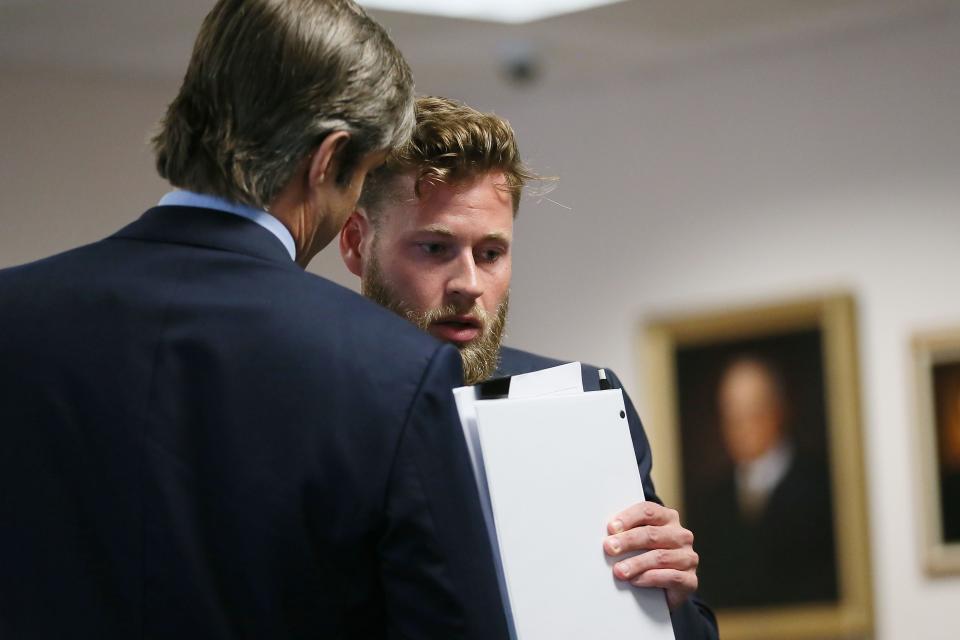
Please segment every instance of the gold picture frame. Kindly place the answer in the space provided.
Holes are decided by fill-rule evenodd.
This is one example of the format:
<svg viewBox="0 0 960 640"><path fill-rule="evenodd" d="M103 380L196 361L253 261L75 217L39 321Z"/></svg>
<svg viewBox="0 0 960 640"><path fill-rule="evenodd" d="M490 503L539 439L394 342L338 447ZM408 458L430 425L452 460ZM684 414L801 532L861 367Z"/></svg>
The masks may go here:
<svg viewBox="0 0 960 640"><path fill-rule="evenodd" d="M920 473L922 519L923 523L922 554L926 570L932 575L960 574L960 328L919 334L914 337L913 346L916 386L916 413L918 422L916 430L917 467Z"/></svg>
<svg viewBox="0 0 960 640"><path fill-rule="evenodd" d="M700 554L701 595L715 609L724 640L770 640L826 638L870 638L873 627L871 573L860 416L855 305L850 295L833 294L774 304L655 318L641 325L637 355L646 373L650 414L648 433L656 460L655 475L659 497L677 509L696 537L695 548ZM750 476L750 450L732 441L733 400L719 401L722 393L733 398L753 370L754 379L769 379L768 389L782 389L784 409L775 415L807 416L806 427L784 426L785 437L773 449L781 453L779 481L763 495L759 509L747 510L744 489ZM824 513L821 527L800 519L796 535L806 526L813 535L809 545L789 541L791 513ZM819 456L821 467L808 466L807 480L791 481L800 490L788 491L786 478L804 476L797 469L800 460ZM817 500L812 511L801 503L776 506L792 495L798 500ZM823 543L831 564L815 568L822 554L815 546ZM745 519L749 536L734 535L736 520ZM776 536L784 535L781 550L799 546L796 553L778 552ZM749 562L721 566L738 553ZM770 525L760 524L771 514L782 514ZM737 517L724 505L737 504ZM740 387L731 386L736 368ZM711 496L733 495L734 502ZM712 584L717 595L712 603L709 594ZM743 442L760 442L764 439L752 436ZM765 563L757 557L783 558ZM790 393L800 397L788 404Z"/></svg>

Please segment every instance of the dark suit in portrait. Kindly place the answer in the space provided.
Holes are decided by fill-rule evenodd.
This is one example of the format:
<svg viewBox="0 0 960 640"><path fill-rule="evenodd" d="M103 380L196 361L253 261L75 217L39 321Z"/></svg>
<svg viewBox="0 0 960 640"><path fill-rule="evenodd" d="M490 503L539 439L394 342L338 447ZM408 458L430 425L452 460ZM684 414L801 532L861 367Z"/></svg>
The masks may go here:
<svg viewBox="0 0 960 640"><path fill-rule="evenodd" d="M410 324L357 295L297 267L276 237L255 223L221 211L169 206L156 208L108 239L27 265L0 271L0 421L5 439L0 458L0 638L457 638L496 639L507 634L470 464L450 392L462 376L455 348L441 345Z"/></svg>
<svg viewBox="0 0 960 640"><path fill-rule="evenodd" d="M708 640L718 638L717 624L713 613L703 601L695 596L690 598L678 609L671 612L671 620L677 640ZM632 441L646 500L662 504L655 491L651 476L652 456L647 438L640 418L630 398L624 389L624 401ZM500 355L500 361L496 376L506 376L526 373L564 364L566 362L503 346ZM585 392L599 390L599 369L590 365L582 364L582 381ZM622 389L622 385L613 370L605 369L607 377L613 389Z"/></svg>
<svg viewBox="0 0 960 640"><path fill-rule="evenodd" d="M941 512L942 516L942 534L944 542L953 544L960 543L960 471L949 472L945 471L940 474Z"/></svg>
<svg viewBox="0 0 960 640"><path fill-rule="evenodd" d="M838 594L836 561L832 551L835 547L829 472L819 457L795 453L782 478L771 491L764 504L753 514L744 513L732 475L717 484L714 489L699 496L689 507L691 531L703 533L696 538L701 557L701 594L715 606L725 608L744 608L837 602Z"/></svg>

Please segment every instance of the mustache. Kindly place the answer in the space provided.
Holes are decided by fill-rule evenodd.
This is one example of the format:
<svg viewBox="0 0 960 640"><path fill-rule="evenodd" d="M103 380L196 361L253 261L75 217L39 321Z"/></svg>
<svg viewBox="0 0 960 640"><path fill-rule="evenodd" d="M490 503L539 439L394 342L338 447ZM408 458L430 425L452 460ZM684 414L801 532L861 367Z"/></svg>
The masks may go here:
<svg viewBox="0 0 960 640"><path fill-rule="evenodd" d="M490 314L478 305L474 304L469 308L451 303L421 312L407 310L404 314L408 320L425 329L434 323L459 316L468 315L476 318L480 325L481 329L485 329L489 324Z"/></svg>
<svg viewBox="0 0 960 640"><path fill-rule="evenodd" d="M482 334L470 343L459 347L465 383L474 384L490 377L497 370L509 304L509 290L495 310L487 311L480 307L476 301L444 304L437 307L420 311L415 310L394 292L381 270L374 250L368 268L361 280L361 290L362 294L427 332L433 323L458 316L470 315L477 320Z"/></svg>

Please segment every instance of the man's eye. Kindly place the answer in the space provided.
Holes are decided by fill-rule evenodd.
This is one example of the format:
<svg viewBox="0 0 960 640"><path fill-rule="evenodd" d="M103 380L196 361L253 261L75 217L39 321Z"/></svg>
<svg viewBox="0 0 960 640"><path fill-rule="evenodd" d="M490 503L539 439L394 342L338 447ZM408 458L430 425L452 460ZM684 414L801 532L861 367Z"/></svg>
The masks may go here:
<svg viewBox="0 0 960 640"><path fill-rule="evenodd" d="M493 249L484 250L481 254L481 258L484 262L493 263L497 262L503 255L503 252L500 250Z"/></svg>
<svg viewBox="0 0 960 640"><path fill-rule="evenodd" d="M444 244L438 243L420 243L419 246L420 248L425 254L433 256L439 256L444 252L445 248Z"/></svg>

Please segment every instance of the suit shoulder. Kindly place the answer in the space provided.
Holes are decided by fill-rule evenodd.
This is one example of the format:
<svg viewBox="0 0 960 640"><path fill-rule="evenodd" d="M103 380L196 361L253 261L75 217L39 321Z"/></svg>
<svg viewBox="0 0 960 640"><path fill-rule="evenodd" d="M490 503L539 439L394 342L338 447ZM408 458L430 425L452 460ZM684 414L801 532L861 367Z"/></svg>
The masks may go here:
<svg viewBox="0 0 960 640"><path fill-rule="evenodd" d="M321 304L339 308L353 320L362 323L360 328L375 327L394 332L401 332L424 345L430 345L433 350L437 347L437 341L405 319L352 290L315 274L304 272L303 286L313 294L309 299Z"/></svg>
<svg viewBox="0 0 960 640"><path fill-rule="evenodd" d="M290 301L280 321L288 325L289 329L284 333L295 343L321 344L324 338L337 340L342 354L354 354L368 366L374 357L403 368L405 362L412 366L423 366L437 351L441 345L438 341L406 320L347 288L310 273L303 273L303 277L299 278L297 299Z"/></svg>
<svg viewBox="0 0 960 640"><path fill-rule="evenodd" d="M502 376L526 373L569 363L572 360L563 360L536 354L518 349L507 347L502 347L500 362L497 374ZM588 363L581 362L581 366L584 371L596 374L600 368ZM606 369L608 375L613 374L612 370Z"/></svg>
<svg viewBox="0 0 960 640"><path fill-rule="evenodd" d="M18 279L46 269L59 267L63 263L67 263L68 267L71 259L82 256L100 243L96 242L73 248L27 262L0 268L0 280L10 281Z"/></svg>
<svg viewBox="0 0 960 640"><path fill-rule="evenodd" d="M504 376L521 374L561 365L568 361L559 360L508 347L502 347L500 354L500 360L497 375Z"/></svg>

